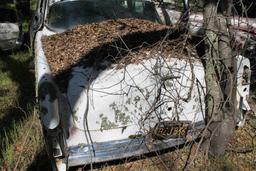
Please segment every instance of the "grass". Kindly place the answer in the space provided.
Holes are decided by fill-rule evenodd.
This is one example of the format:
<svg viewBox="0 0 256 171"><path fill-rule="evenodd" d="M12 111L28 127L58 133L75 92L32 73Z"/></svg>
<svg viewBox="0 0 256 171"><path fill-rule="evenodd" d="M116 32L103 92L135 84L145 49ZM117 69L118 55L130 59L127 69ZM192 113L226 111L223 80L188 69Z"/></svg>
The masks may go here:
<svg viewBox="0 0 256 171"><path fill-rule="evenodd" d="M0 135L1 142L0 147L0 170L25 170L31 162L31 159L35 158L38 151L41 151L43 144L40 123L37 115L34 111L34 78L33 73L29 73L29 64L32 59L31 53L27 49L23 51L17 52L0 53L0 94L1 92L0 101L1 108L0 119L1 130Z"/></svg>
<svg viewBox="0 0 256 171"><path fill-rule="evenodd" d="M20 123L13 123L12 126L11 130L6 134L5 135L5 148L4 155L2 160L2 164L3 170L8 168L10 170L26 170L30 164L35 158L38 152L39 153L43 147L42 135L40 127L40 123L38 122L38 118L36 113L32 115L26 118L27 119Z"/></svg>
<svg viewBox="0 0 256 171"><path fill-rule="evenodd" d="M3 110L10 105L11 105L12 101L11 89L15 91L16 87L13 83L8 72L1 72L0 77L0 106L2 106L2 108L0 110L0 119L2 115L2 110ZM1 60L0 63L0 67L2 71L7 70L5 63L4 64Z"/></svg>
<svg viewBox="0 0 256 171"><path fill-rule="evenodd" d="M15 6L13 2L6 2L8 3L0 4L0 7L2 7L10 9L15 9Z"/></svg>
<svg viewBox="0 0 256 171"><path fill-rule="evenodd" d="M1 79L0 86L0 88L1 86L3 90L5 87L10 87L12 83L11 79L9 77L8 73L2 73L0 76L0 81Z"/></svg>
<svg viewBox="0 0 256 171"><path fill-rule="evenodd" d="M0 52L0 124L1 128L0 135L0 170L25 170L31 168L36 171L37 166L40 166L37 161L44 161L46 157L45 151L43 149L43 144L41 126L35 109L34 90L34 74L29 71L29 65L33 58L30 49L25 47L20 51ZM23 31L28 31L28 20L25 16L23 19ZM0 5L14 8L13 1L6 1L7 3ZM32 9L31 14L35 9L36 0L33 0L31 5ZM50 170L48 168L43 170Z"/></svg>

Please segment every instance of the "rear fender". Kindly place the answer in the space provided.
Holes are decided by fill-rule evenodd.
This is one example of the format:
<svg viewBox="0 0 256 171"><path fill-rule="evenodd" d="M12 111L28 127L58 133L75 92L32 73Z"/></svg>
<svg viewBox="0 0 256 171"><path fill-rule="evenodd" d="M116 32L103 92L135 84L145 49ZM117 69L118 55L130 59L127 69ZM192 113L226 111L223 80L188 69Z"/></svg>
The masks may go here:
<svg viewBox="0 0 256 171"><path fill-rule="evenodd" d="M56 158L66 156L66 151L64 150L66 146L66 135L63 130L61 122L60 106L59 93L57 88L54 82L49 81L42 81L44 82L40 82L38 89L38 96L40 113L41 121L43 125L43 127L45 138L48 153L51 159L52 158ZM48 80L51 78L49 76Z"/></svg>
<svg viewBox="0 0 256 171"><path fill-rule="evenodd" d="M38 87L38 97L40 112L40 116L43 124L45 128L54 130L53 129L57 128L60 123L59 103L58 96L58 92L57 88L54 84L53 82L47 81L43 81L42 83L41 81Z"/></svg>

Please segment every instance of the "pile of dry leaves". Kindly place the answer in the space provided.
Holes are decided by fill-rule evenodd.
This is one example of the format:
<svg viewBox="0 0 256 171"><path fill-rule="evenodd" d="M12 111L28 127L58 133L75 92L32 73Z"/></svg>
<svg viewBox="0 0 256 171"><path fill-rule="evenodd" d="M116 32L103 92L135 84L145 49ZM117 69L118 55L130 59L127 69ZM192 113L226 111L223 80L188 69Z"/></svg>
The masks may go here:
<svg viewBox="0 0 256 171"><path fill-rule="evenodd" d="M144 49L161 44L161 46L165 45L164 51L173 50L176 43L172 43L169 47L170 42L164 44L160 42L170 29L168 26L162 25L145 20L137 19L119 19L117 20L110 20L97 23L76 26L76 27L68 31L43 38L43 48L49 64L53 75L57 75L68 70L75 65L84 64L92 66L100 60L112 57L117 58L131 53L128 52L140 50L136 53L142 54L144 53ZM131 58L130 62L133 62Z"/></svg>

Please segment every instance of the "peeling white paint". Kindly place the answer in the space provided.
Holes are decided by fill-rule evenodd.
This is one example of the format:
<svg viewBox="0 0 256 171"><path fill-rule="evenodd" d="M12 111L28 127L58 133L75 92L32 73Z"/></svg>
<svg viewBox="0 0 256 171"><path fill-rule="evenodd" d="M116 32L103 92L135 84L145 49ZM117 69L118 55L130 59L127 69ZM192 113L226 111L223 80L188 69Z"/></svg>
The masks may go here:
<svg viewBox="0 0 256 171"><path fill-rule="evenodd" d="M147 55L152 55L151 59L142 61L138 64L130 64L121 69L117 69L115 64L103 70L97 70L91 67L79 66L74 67L72 71L72 77L68 82L68 87L67 92L63 92L63 95L52 101L48 95L40 103L41 107L47 108L47 113L42 119L44 125L49 129L55 128L60 124L68 132L67 147L76 146L81 146L85 153L91 151L85 145L98 142L106 142L118 140L117 144L133 135L144 134L148 134L151 128L155 126L159 121L169 121L173 120L184 121L191 121L192 124L204 121L204 116L205 104L204 100L205 94L205 88L204 67L199 59L191 59L191 63L185 58L179 59L172 56L168 59L164 59L158 55L153 55L148 52ZM55 34L44 26L42 30L37 32L35 43L36 84L37 92L39 86L46 82L55 84L52 76L50 67L44 53L41 40L43 36L47 36ZM239 56L238 63L239 63L237 101L241 103L241 96L244 100L242 102L242 109L246 110L250 110L246 98L249 94L249 85L241 85L244 65L250 67L249 60ZM194 34L198 34L202 27L202 15L192 14L190 17L190 31ZM180 12L168 11L173 23L177 23L180 16ZM50 0L50 5L60 0ZM88 141L88 132L90 132L91 142ZM237 114L243 119L241 111ZM64 121L60 122L61 117ZM86 125L86 119L88 124Z"/></svg>
<svg viewBox="0 0 256 171"><path fill-rule="evenodd" d="M73 111L74 121L74 126L80 130L84 130L84 116L87 111L88 126L94 141L100 142L106 140L106 136L94 136L94 132L101 134L101 115L106 116L110 122L116 124L115 131L115 139L120 139L127 138L128 136L144 129L144 132L154 126L158 121L157 117L158 115L164 120L171 120L175 119L192 121L192 123L204 120L202 109L204 110L204 104L200 104L199 98L203 102L205 89L204 74L204 70L200 60L194 60L193 65L193 70L190 66L188 61L175 58L171 58L165 61L153 58L145 61L140 64L130 64L125 68L117 70L114 66L109 69L102 71L98 71L91 68L75 67L72 73L73 76L69 83L67 94L69 100ZM157 103L163 102L163 104L155 110L148 114L156 98L160 86L159 83L161 75L180 77L169 81L172 87L162 88L161 100ZM113 108L113 104L117 107L119 111L130 117L130 121L123 125L115 120L116 114ZM187 103L180 98L187 98L192 85L193 83L191 97ZM160 75L152 75L154 66ZM114 131L112 130L103 130L103 134ZM200 82L203 87L198 87L196 79ZM195 77L192 81L192 72L194 72ZM122 131L122 126L128 127ZM141 123L144 122L143 129ZM168 111L171 107L173 109ZM200 92L198 94L198 88ZM179 117L177 119L177 113Z"/></svg>

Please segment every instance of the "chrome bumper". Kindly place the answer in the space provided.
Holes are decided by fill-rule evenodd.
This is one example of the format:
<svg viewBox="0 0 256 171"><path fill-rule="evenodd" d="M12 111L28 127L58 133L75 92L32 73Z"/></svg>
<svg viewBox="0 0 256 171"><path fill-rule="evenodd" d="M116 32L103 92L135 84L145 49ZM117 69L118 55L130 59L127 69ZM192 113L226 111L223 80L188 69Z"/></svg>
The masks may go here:
<svg viewBox="0 0 256 171"><path fill-rule="evenodd" d="M150 144L145 142L148 141L144 138L138 138L134 139L127 139L123 140L106 142L102 143L95 143L93 146L95 152L91 151L91 152L93 156L91 158L89 148L88 146L75 147L71 147L69 150L69 154L68 163L69 166L73 166L84 165L92 163L98 163L103 162L130 157L148 153L172 147L179 145L184 144L186 140L181 138L175 139L162 140L154 141L156 142Z"/></svg>
<svg viewBox="0 0 256 171"><path fill-rule="evenodd" d="M144 137L132 139L127 139L115 141L111 141L98 143L94 143L93 146L84 145L78 146L69 147L69 151L68 164L69 167L73 166L86 165L91 163L96 163L105 162L113 160L122 159L134 156L137 156L161 150L164 150L172 147L176 147L183 144L189 141L183 138L179 138L162 140L149 141L151 140ZM199 133L205 126L201 124L197 126L196 125L196 129L191 130L187 133L193 138L190 141L198 137Z"/></svg>

